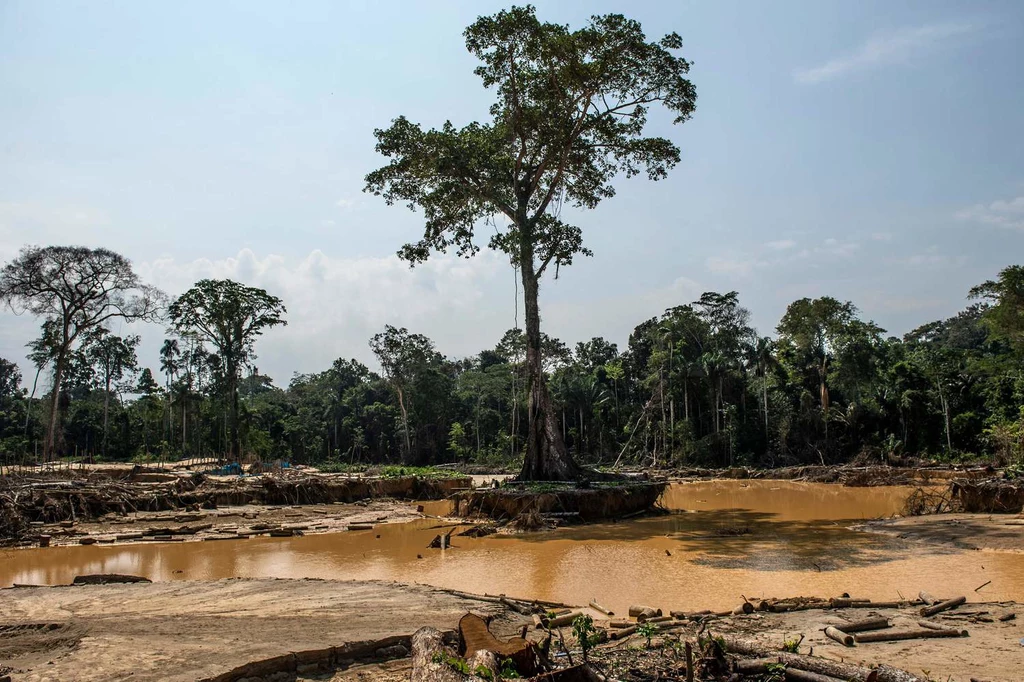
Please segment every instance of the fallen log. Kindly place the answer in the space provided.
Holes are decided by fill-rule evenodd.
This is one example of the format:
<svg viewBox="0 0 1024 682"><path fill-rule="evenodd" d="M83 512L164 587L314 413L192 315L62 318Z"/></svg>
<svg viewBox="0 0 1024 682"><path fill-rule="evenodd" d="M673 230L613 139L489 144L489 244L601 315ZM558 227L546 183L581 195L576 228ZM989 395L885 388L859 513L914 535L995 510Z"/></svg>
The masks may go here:
<svg viewBox="0 0 1024 682"><path fill-rule="evenodd" d="M952 631L956 631L956 630L939 623L925 620L918 621L918 625L924 628L939 631L944 631L948 630ZM968 630L959 630L960 636L965 637L969 636Z"/></svg>
<svg viewBox="0 0 1024 682"><path fill-rule="evenodd" d="M738 660L734 667L735 671L744 675L763 675L769 672L769 666L780 662L776 659L768 658ZM843 682L839 678L810 671L787 667L784 672L785 679L797 682Z"/></svg>
<svg viewBox="0 0 1024 682"><path fill-rule="evenodd" d="M594 600L589 601L589 606L595 610L605 615L610 616L615 616L614 612L604 607Z"/></svg>
<svg viewBox="0 0 1024 682"><path fill-rule="evenodd" d="M121 574L91 574L76 576L71 584L76 585L93 585L117 583L148 583L152 582L150 579L140 576Z"/></svg>
<svg viewBox="0 0 1024 682"><path fill-rule="evenodd" d="M966 603L966 596L961 596L956 598L945 601L929 606L923 607L920 611L921 616L926 617L930 617L936 614L956 607Z"/></svg>
<svg viewBox="0 0 1024 682"><path fill-rule="evenodd" d="M641 617L645 618L651 618L663 615L661 609L656 609L652 607L641 605L630 605L628 611L629 617L640 619Z"/></svg>
<svg viewBox="0 0 1024 682"><path fill-rule="evenodd" d="M875 630L884 629L890 627L889 619L882 617L877 618L870 618L840 625L839 628L842 632L849 633L854 633Z"/></svg>
<svg viewBox="0 0 1024 682"><path fill-rule="evenodd" d="M635 633L637 629L636 625L629 626L631 627L610 630L608 634L610 640L618 640L629 636Z"/></svg>
<svg viewBox="0 0 1024 682"><path fill-rule="evenodd" d="M609 627L613 629L620 629L624 628L631 627L636 624L631 621L623 620L613 620L609 622Z"/></svg>
<svg viewBox="0 0 1024 682"><path fill-rule="evenodd" d="M570 613L558 616L547 620L547 627L553 628L571 624L576 617L582 615L582 612L570 612Z"/></svg>
<svg viewBox="0 0 1024 682"><path fill-rule="evenodd" d="M919 591L919 598L925 605L930 606L940 601L941 601L929 593L925 591Z"/></svg>
<svg viewBox="0 0 1024 682"><path fill-rule="evenodd" d="M916 682L917 678L908 673L901 677L896 676L882 677L879 670L874 670L859 666L820 658L778 651L768 646L729 636L722 636L727 652L759 657L770 657L789 667L853 682ZM891 668L899 674L903 672Z"/></svg>
<svg viewBox="0 0 1024 682"><path fill-rule="evenodd" d="M732 610L731 615L741 615L746 614L748 615L754 613L754 606L750 602L744 601L741 605Z"/></svg>
<svg viewBox="0 0 1024 682"><path fill-rule="evenodd" d="M933 638L945 638L962 637L966 631L947 629L938 630L930 629L921 629L919 630L876 632L870 632L854 635L855 642L859 644L863 643L880 642L900 641L912 639Z"/></svg>
<svg viewBox="0 0 1024 682"><path fill-rule="evenodd" d="M854 636L831 626L825 628L824 632L827 637L847 647L850 647L854 646Z"/></svg>
<svg viewBox="0 0 1024 682"><path fill-rule="evenodd" d="M997 620L1001 622L1007 622L1016 618L1015 613L1011 612L1005 612L997 617Z"/></svg>
<svg viewBox="0 0 1024 682"><path fill-rule="evenodd" d="M864 599L856 599L845 597L839 597L837 598L831 598L829 602L832 608L849 608L856 604L870 604L870 600Z"/></svg>

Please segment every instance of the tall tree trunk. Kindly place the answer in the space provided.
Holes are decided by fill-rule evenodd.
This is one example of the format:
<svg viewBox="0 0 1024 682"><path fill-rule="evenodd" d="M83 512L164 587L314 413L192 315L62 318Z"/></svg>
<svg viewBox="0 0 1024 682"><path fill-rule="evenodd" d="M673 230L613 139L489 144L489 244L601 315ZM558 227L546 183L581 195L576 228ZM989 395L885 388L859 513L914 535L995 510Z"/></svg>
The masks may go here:
<svg viewBox="0 0 1024 682"><path fill-rule="evenodd" d="M539 302L539 282L535 273L532 234L521 235L520 254L520 264L524 295L526 331L526 369L528 392L528 417L527 444L523 467L519 476L519 480L574 480L580 477L582 470L569 454L559 432L542 369L542 359ZM523 232L527 223L524 215L519 224Z"/></svg>
<svg viewBox="0 0 1024 682"><path fill-rule="evenodd" d="M769 437L769 417L767 391L767 373L765 369L762 379L762 392L765 430L766 442L767 444Z"/></svg>
<svg viewBox="0 0 1024 682"><path fill-rule="evenodd" d="M402 421L404 435L405 449L405 458L402 460L408 463L411 461L411 440L409 431L408 414L404 399L404 393L400 385L396 385L396 391L398 396Z"/></svg>
<svg viewBox="0 0 1024 682"><path fill-rule="evenodd" d="M952 452L953 448L951 440L951 425L949 403L940 385L939 390L940 401L943 409L945 430L946 442L948 451Z"/></svg>
<svg viewBox="0 0 1024 682"><path fill-rule="evenodd" d="M107 455L108 439L109 398L111 381L110 378L109 369L105 374L104 412L103 413L103 430L102 453L105 459Z"/></svg>
<svg viewBox="0 0 1024 682"><path fill-rule="evenodd" d="M69 342L66 342L59 350L55 365L51 401L51 408L47 435L44 445L44 461L50 461L54 457L57 435L57 427L59 419L59 402L61 387Z"/></svg>
<svg viewBox="0 0 1024 682"><path fill-rule="evenodd" d="M33 383L31 392L26 401L24 432L26 440L28 440L31 411L31 407L34 396L37 389L38 379L42 370L41 364L37 369Z"/></svg>
<svg viewBox="0 0 1024 682"><path fill-rule="evenodd" d="M241 457L241 452L239 431L238 424L238 414L239 400L237 382L237 367L234 363L230 363L228 369L229 378L230 404L230 439L229 450L232 457L235 461L240 461Z"/></svg>

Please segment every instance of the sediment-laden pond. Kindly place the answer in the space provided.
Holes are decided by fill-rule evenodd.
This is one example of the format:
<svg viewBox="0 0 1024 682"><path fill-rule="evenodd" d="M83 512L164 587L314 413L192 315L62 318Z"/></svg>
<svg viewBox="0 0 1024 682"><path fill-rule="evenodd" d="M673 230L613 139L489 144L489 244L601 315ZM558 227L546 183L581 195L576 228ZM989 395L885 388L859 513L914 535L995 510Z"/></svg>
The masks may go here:
<svg viewBox="0 0 1024 682"><path fill-rule="evenodd" d="M475 592L540 598L578 604L595 599L620 612L633 602L647 602L678 609L726 608L745 597L850 594L877 600L909 598L922 589L943 594L976 594L973 589L991 580L978 597L988 600L1024 600L1024 553L953 550L850 529L859 522L896 513L912 489L901 487L850 488L835 485L760 480L677 483L668 488L661 502L672 514L615 523L596 524L516 536L456 537L451 550L426 549L433 536L451 527L436 519L378 526L373 530L290 538L265 537L222 542L164 543L12 550L0 552L0 585L69 583L75 575L90 573L131 573L157 580L211 580L233 577L374 579L415 582Z"/></svg>

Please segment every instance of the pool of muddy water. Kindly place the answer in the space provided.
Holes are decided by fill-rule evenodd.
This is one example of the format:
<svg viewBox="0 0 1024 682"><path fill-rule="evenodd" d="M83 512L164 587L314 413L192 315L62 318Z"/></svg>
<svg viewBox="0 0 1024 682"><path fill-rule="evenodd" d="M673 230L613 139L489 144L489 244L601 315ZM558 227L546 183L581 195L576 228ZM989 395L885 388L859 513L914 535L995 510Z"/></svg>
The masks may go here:
<svg viewBox="0 0 1024 682"><path fill-rule="evenodd" d="M901 487L856 488L788 481L711 481L673 484L660 501L670 514L615 523L594 524L515 536L455 537L452 549L426 549L433 536L452 527L439 518L379 526L372 530L289 538L258 537L249 540L11 550L0 552L0 585L69 583L75 575L89 573L131 573L157 580L211 580L233 577L373 579L415 582L481 593L540 598L580 605L592 599L622 613L631 602L646 602L673 609L727 608L745 597L852 594L881 601L913 596L921 589L943 594L968 594L972 599L1024 601L1024 553L967 551L907 542L849 528L863 521L895 514L913 489ZM972 590L988 580L983 595Z"/></svg>

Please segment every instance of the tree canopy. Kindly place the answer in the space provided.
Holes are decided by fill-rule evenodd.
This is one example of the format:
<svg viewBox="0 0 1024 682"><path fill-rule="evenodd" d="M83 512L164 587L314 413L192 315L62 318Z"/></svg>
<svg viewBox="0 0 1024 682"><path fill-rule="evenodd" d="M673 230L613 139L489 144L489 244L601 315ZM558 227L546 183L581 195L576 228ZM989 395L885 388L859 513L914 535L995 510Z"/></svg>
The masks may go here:
<svg viewBox="0 0 1024 682"><path fill-rule="evenodd" d="M529 389L527 457L520 477L531 479L566 479L581 475L556 431L542 374L542 344L538 298L540 281L550 266L568 266L578 254L590 255L583 242L583 228L562 219L563 204L588 210L615 194L614 180L618 175L633 176L644 171L651 180L663 179L680 158L679 148L667 138L644 136L651 105L669 111L675 124L688 120L695 108L696 90L686 76L691 64L673 53L683 45L675 32L650 43L638 22L617 14L595 16L580 29L540 21L531 5L478 18L464 33L467 50L481 62L475 71L484 86L496 94L489 121L426 130L401 115L389 128L375 130L378 152L392 161L366 176L366 191L382 196L389 204L400 202L425 213L424 237L403 247L398 253L412 264L424 262L432 252L453 249L461 256L477 253L476 232L485 223L495 230L487 245L507 255L522 277L526 315L526 372Z"/></svg>

